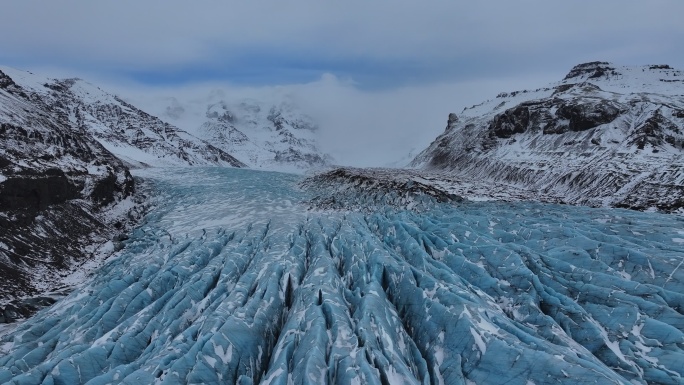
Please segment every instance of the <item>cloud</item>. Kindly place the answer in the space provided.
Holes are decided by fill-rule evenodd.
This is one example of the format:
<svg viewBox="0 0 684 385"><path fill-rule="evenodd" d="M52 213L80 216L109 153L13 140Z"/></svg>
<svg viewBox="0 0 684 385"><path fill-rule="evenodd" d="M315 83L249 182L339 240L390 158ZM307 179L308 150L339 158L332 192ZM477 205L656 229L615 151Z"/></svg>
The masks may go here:
<svg viewBox="0 0 684 385"><path fill-rule="evenodd" d="M245 80L245 84L267 84L318 79L325 72L352 77L363 86L379 88L462 80L494 73L498 76L527 75L546 68L565 68L585 60L612 60L627 64L662 62L684 66L683 52L679 49L684 33L680 15L684 13L684 3L680 0L616 0L563 2L543 0L460 2L436 0L428 3L403 0L324 2L311 0L232 2L209 0L194 2L168 0L99 2L80 0L49 1L14 1L3 5L4 22L0 24L0 59L11 65L29 67L48 64L86 71L96 68L100 72L151 83L190 82L214 79Z"/></svg>
<svg viewBox="0 0 684 385"><path fill-rule="evenodd" d="M500 92L539 87L559 78L555 73L535 74L533 78L505 78L433 85L409 86L383 90L362 90L352 79L341 79L331 74L325 74L315 81L306 83L277 86L265 86L255 87L213 82L181 86L146 86L127 84L108 84L104 81L96 82L108 91L117 93L135 105L180 127L191 132L203 123L207 106L220 100L234 102L244 99L253 99L266 103L278 103L288 97L305 113L311 116L320 126L318 141L321 149L333 156L338 164L357 166L386 166L408 156L412 151L414 155L424 148L444 130L449 112L460 112L463 108L493 97ZM183 106L183 117L171 119L165 115L168 107L174 105Z"/></svg>
<svg viewBox="0 0 684 385"><path fill-rule="evenodd" d="M342 82L331 76L325 77L319 81L299 87L295 90L301 103L321 124L321 147L330 152L341 164L357 166L385 166L400 160L406 162L409 154L416 155L445 130L449 112L460 112L464 108L494 97L500 92L531 88L544 85L538 78L552 78L553 74L536 74L535 78L504 78L463 82L408 86L390 90L365 90L357 88L348 82Z"/></svg>

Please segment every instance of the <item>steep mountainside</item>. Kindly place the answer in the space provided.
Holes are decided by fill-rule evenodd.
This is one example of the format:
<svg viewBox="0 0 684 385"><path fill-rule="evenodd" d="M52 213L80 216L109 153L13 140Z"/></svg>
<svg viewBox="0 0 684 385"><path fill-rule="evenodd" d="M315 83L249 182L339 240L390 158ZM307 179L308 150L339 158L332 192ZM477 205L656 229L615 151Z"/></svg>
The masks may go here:
<svg viewBox="0 0 684 385"><path fill-rule="evenodd" d="M324 167L332 162L332 158L318 149L316 142L316 133L318 127L312 118L303 113L290 97L271 97L270 101L250 99L230 100L220 93L214 93L202 101L182 102L175 98L167 99L167 103L156 113L162 117L231 154L252 168L272 170L293 171Z"/></svg>
<svg viewBox="0 0 684 385"><path fill-rule="evenodd" d="M627 207L641 210L654 208L667 212L681 210L684 205L684 168L682 164L684 152L684 73L665 65L654 65L639 67L619 67L602 61L577 65L562 81L541 89L500 94L494 99L463 110L461 114L450 114L445 132L411 162L411 166L443 171L466 180L474 180L507 184L532 196L582 205Z"/></svg>
<svg viewBox="0 0 684 385"><path fill-rule="evenodd" d="M80 79L50 79L10 68L2 68L17 84L40 99L56 113L61 114L74 126L89 132L107 149L125 162L136 167L161 165L165 166L178 165L218 165L240 167L245 165L226 152L204 141L137 108L118 97L108 93Z"/></svg>
<svg viewBox="0 0 684 385"><path fill-rule="evenodd" d="M106 149L81 125L74 125L68 114L53 104L54 100L17 84L10 76L0 70L0 310L0 323L30 313L31 309L52 301L49 296L25 298L58 287L63 278L88 258L86 248L94 243L103 243L125 228L133 202L134 182L126 166Z"/></svg>

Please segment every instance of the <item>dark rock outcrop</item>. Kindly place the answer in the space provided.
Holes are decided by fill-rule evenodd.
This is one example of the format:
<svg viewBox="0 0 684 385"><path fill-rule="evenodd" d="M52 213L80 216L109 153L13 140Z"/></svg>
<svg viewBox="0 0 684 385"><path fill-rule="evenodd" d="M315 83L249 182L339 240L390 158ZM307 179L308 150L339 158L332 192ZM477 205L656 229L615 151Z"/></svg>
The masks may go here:
<svg viewBox="0 0 684 385"><path fill-rule="evenodd" d="M637 147L638 149L643 150L646 146L650 146L656 151L666 143L672 146L681 148L683 143L681 136L682 132L676 124L663 116L659 109L653 112L648 118L633 131L629 138L629 144Z"/></svg>
<svg viewBox="0 0 684 385"><path fill-rule="evenodd" d="M519 106L507 110L493 119L489 127L489 130L492 135L501 138L509 138L515 134L521 133L525 132L529 124L530 118L530 114L529 109L525 106Z"/></svg>
<svg viewBox="0 0 684 385"><path fill-rule="evenodd" d="M4 211L25 210L33 212L38 212L46 209L51 205L64 203L66 201L78 198L80 189L66 177L63 171L55 168L46 170L42 173L33 175L29 174L19 175L14 175L3 182L0 186L0 211ZM106 194L112 199L111 194Z"/></svg>
<svg viewBox="0 0 684 385"><path fill-rule="evenodd" d="M616 68L611 65L611 63L605 62L596 61L594 62L590 62L577 65L571 69L571 71L565 76L564 80L567 80L579 77L585 77L589 79L594 79L599 78L610 75L620 75Z"/></svg>
<svg viewBox="0 0 684 385"><path fill-rule="evenodd" d="M8 76L4 73L5 72L0 71L0 88L2 89L6 89L13 86L16 86L16 83Z"/></svg>
<svg viewBox="0 0 684 385"><path fill-rule="evenodd" d="M561 102L557 107L555 115L556 119L548 123L544 130L544 133L562 134L567 131L572 131L576 132L585 131L614 121L618 117L620 110L612 103L604 101L586 103L582 100L572 100L568 102Z"/></svg>
<svg viewBox="0 0 684 385"><path fill-rule="evenodd" d="M397 172L393 170L375 169L339 168L307 178L301 185L317 192L316 196L311 199L310 203L313 208L320 209L345 210L359 210L372 213L377 207L390 206L400 207L418 211L433 208L436 203L455 203L463 201L462 197L443 190L429 183L423 183L417 175Z"/></svg>

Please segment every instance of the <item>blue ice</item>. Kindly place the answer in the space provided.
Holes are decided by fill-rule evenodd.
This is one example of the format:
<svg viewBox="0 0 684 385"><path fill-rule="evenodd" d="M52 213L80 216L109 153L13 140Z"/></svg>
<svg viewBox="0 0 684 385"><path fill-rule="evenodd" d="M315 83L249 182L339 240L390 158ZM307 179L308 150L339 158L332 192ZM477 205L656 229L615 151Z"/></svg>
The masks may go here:
<svg viewBox="0 0 684 385"><path fill-rule="evenodd" d="M332 189L301 188L299 176L237 169L212 168L140 171L155 198L155 208L118 253L106 262L88 282L74 289L70 295L0 336L0 382L14 384L196 384L219 383L284 385L289 384L578 384L684 384L684 223L679 216L532 203L454 202L427 204L424 196L417 211L364 194L344 196L372 210L311 210L311 199Z"/></svg>

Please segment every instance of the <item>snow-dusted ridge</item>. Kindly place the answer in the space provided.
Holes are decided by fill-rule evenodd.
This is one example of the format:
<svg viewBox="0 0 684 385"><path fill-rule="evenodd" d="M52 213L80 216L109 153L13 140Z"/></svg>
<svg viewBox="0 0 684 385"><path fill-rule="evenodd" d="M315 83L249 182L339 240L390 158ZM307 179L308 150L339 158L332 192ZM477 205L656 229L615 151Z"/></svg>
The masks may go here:
<svg viewBox="0 0 684 385"><path fill-rule="evenodd" d="M627 207L641 210L652 209L673 212L684 206L684 157L684 73L662 64L637 67L619 67L602 61L575 66L564 79L545 88L500 94L494 99L463 110L461 114L451 114L445 132L411 162L411 166L433 170L447 171L452 177L514 185L518 190L528 191L531 197L549 197L553 200L582 205Z"/></svg>
<svg viewBox="0 0 684 385"><path fill-rule="evenodd" d="M107 149L132 167L167 166L210 165L240 167L245 165L228 153L198 138L139 109L115 95L108 93L89 83L78 78L64 79L54 79L6 67L0 67L13 81L49 106L53 112L67 118L71 125L90 133Z"/></svg>
<svg viewBox="0 0 684 385"><path fill-rule="evenodd" d="M204 124L194 129L204 140L148 113L90 83L77 78L55 79L7 67L0 67L0 136L0 224L0 274L7 279L0 282L0 321L8 321L27 315L41 306L54 301L54 296L43 296L48 291L76 282L65 277L84 277L84 270L97 265L93 258L113 252L111 239L134 222L135 215L128 215L141 209L140 202L133 202L134 183L128 168L206 166L253 167L301 172L306 169L325 166L331 158L319 152L314 144L316 125L284 98L273 104L244 100L232 106L221 100L204 107ZM227 150L235 150L246 162L237 159ZM235 124L250 134L246 136L235 128Z"/></svg>

